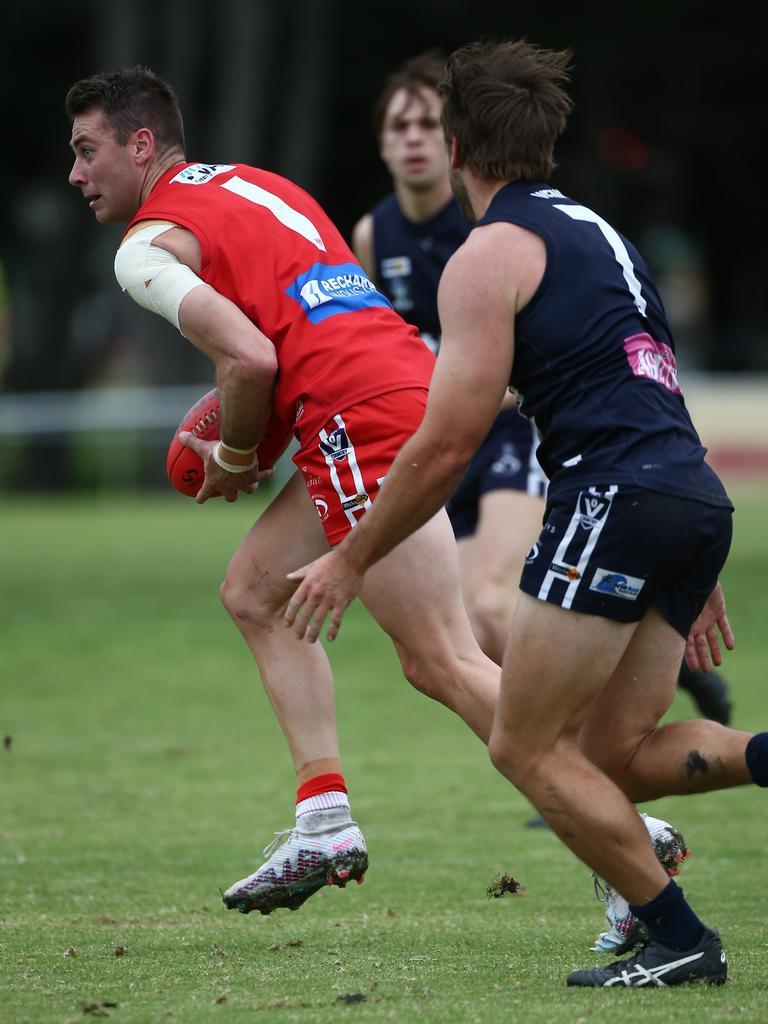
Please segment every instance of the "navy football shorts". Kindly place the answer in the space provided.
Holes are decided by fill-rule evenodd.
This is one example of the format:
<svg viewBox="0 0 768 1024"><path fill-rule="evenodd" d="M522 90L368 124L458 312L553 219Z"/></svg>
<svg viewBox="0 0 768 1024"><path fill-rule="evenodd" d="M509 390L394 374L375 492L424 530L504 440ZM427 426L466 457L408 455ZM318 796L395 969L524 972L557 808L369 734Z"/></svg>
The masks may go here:
<svg viewBox="0 0 768 1024"><path fill-rule="evenodd" d="M547 479L540 467L535 455L538 439L531 423L517 411L515 407L500 410L487 436L475 454L455 492L445 505L457 540L470 536L476 531L479 514L479 506L482 495L493 490L506 489L518 491L542 498L546 493Z"/></svg>
<svg viewBox="0 0 768 1024"><path fill-rule="evenodd" d="M655 606L679 634L686 637L714 587L727 556L732 538L732 510L630 486L612 485L558 493L549 492L542 531L526 560L520 585L526 594L562 607L622 622L640 621L650 607Z"/></svg>

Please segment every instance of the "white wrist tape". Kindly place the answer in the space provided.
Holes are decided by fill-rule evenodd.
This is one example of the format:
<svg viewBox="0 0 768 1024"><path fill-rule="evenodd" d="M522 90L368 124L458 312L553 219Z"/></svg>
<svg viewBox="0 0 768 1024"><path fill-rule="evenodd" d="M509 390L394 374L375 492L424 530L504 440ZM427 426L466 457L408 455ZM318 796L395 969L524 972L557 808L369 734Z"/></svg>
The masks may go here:
<svg viewBox="0 0 768 1024"><path fill-rule="evenodd" d="M243 466L232 464L224 460L221 456L221 442L218 442L213 450L213 456L214 460L220 468L230 473L243 473L248 472L255 467L257 461L255 458L250 465Z"/></svg>
<svg viewBox="0 0 768 1024"><path fill-rule="evenodd" d="M230 445L222 440L219 446L227 451L235 454L246 455L252 454L257 450L258 444L246 449L237 448Z"/></svg>
<svg viewBox="0 0 768 1024"><path fill-rule="evenodd" d="M182 300L191 290L204 283L192 269L181 263L174 254L152 243L153 239L176 225L169 224L154 224L138 231L122 243L115 256L114 269L118 283L140 306L162 316L180 330L179 319L179 310Z"/></svg>

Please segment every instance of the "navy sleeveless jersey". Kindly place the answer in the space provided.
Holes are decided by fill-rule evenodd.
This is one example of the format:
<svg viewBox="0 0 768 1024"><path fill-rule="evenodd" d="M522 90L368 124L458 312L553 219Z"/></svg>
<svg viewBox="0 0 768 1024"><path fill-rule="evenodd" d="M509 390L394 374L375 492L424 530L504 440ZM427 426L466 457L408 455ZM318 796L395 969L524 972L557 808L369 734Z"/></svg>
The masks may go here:
<svg viewBox="0 0 768 1024"><path fill-rule="evenodd" d="M376 285L389 298L397 312L408 322L416 326L425 342L435 351L439 345L440 327L437 309L437 288L445 264L453 253L466 240L470 227L453 199L431 219L415 223L403 215L396 196L392 193L376 205L371 212L373 220L373 238Z"/></svg>
<svg viewBox="0 0 768 1024"><path fill-rule="evenodd" d="M478 226L501 221L521 225L542 237L548 258L544 276L531 302L515 317L515 352L510 383L521 399L520 412L534 421L542 441L536 454L554 489L599 484L634 484L647 489L732 508L720 480L703 459L706 454L687 411L677 377L674 345L661 300L645 263L636 248L594 212L568 198L545 183L513 182L499 190Z"/></svg>

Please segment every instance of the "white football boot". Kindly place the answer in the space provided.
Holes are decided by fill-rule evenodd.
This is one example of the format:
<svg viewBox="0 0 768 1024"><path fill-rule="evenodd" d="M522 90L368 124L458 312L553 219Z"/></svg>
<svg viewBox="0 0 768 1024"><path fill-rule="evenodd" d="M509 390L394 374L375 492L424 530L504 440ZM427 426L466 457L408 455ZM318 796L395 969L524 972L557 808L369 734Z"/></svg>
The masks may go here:
<svg viewBox="0 0 768 1024"><path fill-rule="evenodd" d="M301 814L295 827L275 834L275 838L263 851L266 861L257 871L233 884L221 895L225 906L245 914L255 910L265 915L280 907L296 910L308 898L325 885L336 885L343 888L351 879L361 884L369 864L365 840L357 824L351 820L348 806Z"/></svg>
<svg viewBox="0 0 768 1024"><path fill-rule="evenodd" d="M605 904L605 917L610 927L599 934L590 950L620 955L629 951L646 938L645 926L632 913L627 902L616 890L593 873L596 897ZM682 861L688 858L689 852L681 833L666 821L641 813L658 859L670 877L678 874Z"/></svg>

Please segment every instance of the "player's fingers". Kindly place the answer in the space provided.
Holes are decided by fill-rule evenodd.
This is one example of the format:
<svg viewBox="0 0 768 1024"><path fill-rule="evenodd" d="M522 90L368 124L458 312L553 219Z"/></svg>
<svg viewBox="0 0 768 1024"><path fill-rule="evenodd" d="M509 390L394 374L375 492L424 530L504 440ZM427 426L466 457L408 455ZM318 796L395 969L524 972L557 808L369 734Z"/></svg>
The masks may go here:
<svg viewBox="0 0 768 1024"><path fill-rule="evenodd" d="M735 639L734 634L729 622L727 615L723 613L718 622L723 641L727 650L733 650L735 645Z"/></svg>
<svg viewBox="0 0 768 1024"><path fill-rule="evenodd" d="M696 652L700 667L699 671L706 672L710 670L709 657L709 645L706 633L702 632L695 635Z"/></svg>
<svg viewBox="0 0 768 1024"><path fill-rule="evenodd" d="M179 439L185 447L189 448L201 456L205 456L206 448L204 442L190 431L183 431L178 434Z"/></svg>
<svg viewBox="0 0 768 1024"><path fill-rule="evenodd" d="M328 610L328 606L326 602L321 602L316 608L307 626L305 636L309 643L315 643L319 636Z"/></svg>
<svg viewBox="0 0 768 1024"><path fill-rule="evenodd" d="M307 583L302 583L287 605L284 615L285 626L293 626L295 636L299 639L303 639L318 603L317 598L313 596Z"/></svg>
<svg viewBox="0 0 768 1024"><path fill-rule="evenodd" d="M688 666L692 671L696 672L701 671L699 657L695 645L690 639L685 648L685 659Z"/></svg>
<svg viewBox="0 0 768 1024"><path fill-rule="evenodd" d="M342 606L333 608L331 619L327 633L327 639L331 641L335 640L339 632L342 618L348 604L347 602Z"/></svg>
<svg viewBox="0 0 768 1024"><path fill-rule="evenodd" d="M286 627L293 625L297 612L303 602L305 590L303 586L299 586L292 596L287 605L283 616L283 620ZM287 579L294 581L303 581L305 574L305 567L287 574Z"/></svg>
<svg viewBox="0 0 768 1024"><path fill-rule="evenodd" d="M318 608L319 600L310 594L305 600L301 607L297 611L294 624L294 634L298 640L306 638L312 643L317 637L318 629L315 618ZM320 619L321 624L324 617L324 611Z"/></svg>
<svg viewBox="0 0 768 1024"><path fill-rule="evenodd" d="M714 625L707 630L707 636L709 651L713 662L715 666L719 666L722 662L722 658L719 645L719 636Z"/></svg>

